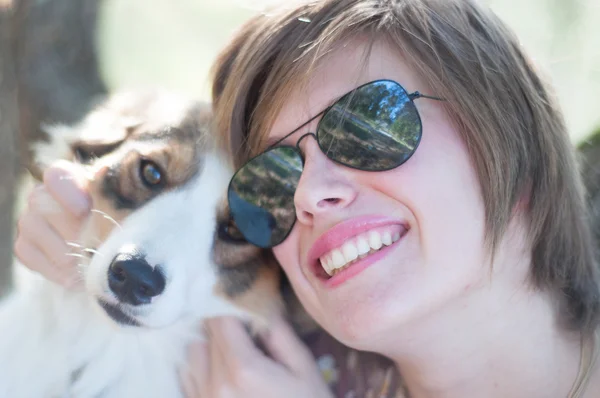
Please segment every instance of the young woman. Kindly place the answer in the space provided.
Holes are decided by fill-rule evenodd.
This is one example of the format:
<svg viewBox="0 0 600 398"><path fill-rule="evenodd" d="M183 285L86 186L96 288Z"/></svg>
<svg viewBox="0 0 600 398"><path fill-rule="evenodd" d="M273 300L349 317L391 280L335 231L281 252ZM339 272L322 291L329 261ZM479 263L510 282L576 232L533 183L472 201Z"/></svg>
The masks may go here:
<svg viewBox="0 0 600 398"><path fill-rule="evenodd" d="M218 130L240 166L228 191L233 219L249 241L272 249L306 310L329 334L350 347L381 354L396 363L409 397L596 397L600 392L600 367L596 363L600 309L599 278L574 153L559 109L547 86L525 56L516 38L496 16L473 0L328 0L312 2L256 17L243 27L216 63L214 98ZM192 376L185 381L190 397L315 397L328 395L306 350L285 325L278 325L264 338L269 357L254 347L239 323L229 318L209 322L210 342L191 351ZM240 210L244 201L270 212L272 221L257 220ZM17 252L23 260L29 240L24 230L17 241ZM58 275L48 268L39 271L47 275Z"/></svg>

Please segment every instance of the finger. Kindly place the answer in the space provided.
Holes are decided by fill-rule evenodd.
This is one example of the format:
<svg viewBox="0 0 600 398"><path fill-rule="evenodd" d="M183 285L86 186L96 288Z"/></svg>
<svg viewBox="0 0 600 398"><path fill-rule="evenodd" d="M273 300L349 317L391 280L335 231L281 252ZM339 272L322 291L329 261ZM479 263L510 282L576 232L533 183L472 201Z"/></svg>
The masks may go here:
<svg viewBox="0 0 600 398"><path fill-rule="evenodd" d="M275 319L272 324L270 330L259 334L260 339L268 353L273 359L290 369L294 374L304 375L315 370L315 361L314 357L306 345L299 338L289 324L284 319Z"/></svg>
<svg viewBox="0 0 600 398"><path fill-rule="evenodd" d="M187 370L180 376L180 382L182 390L184 397L189 398L197 398L201 397L196 384L192 379L191 373Z"/></svg>
<svg viewBox="0 0 600 398"><path fill-rule="evenodd" d="M239 319L231 317L221 317L207 320L206 324L210 337L210 341L216 345L228 364L233 365L232 361L254 360L264 356L257 348L248 333L244 325Z"/></svg>
<svg viewBox="0 0 600 398"><path fill-rule="evenodd" d="M211 370L209 364L209 354L207 344L200 342L196 342L191 344L188 350L188 367L182 379L182 385L187 398L210 397L208 390Z"/></svg>
<svg viewBox="0 0 600 398"><path fill-rule="evenodd" d="M17 240L15 244L14 251L17 258L21 263L33 271L39 273L49 280L62 286L67 286L69 283L69 276L64 274L67 272L54 268L45 256L43 252L29 242L24 240Z"/></svg>
<svg viewBox="0 0 600 398"><path fill-rule="evenodd" d="M45 185L37 185L31 192L28 197L28 211L35 212L42 215L58 213L59 214L65 213L65 211L61 205L51 196L47 189Z"/></svg>
<svg viewBox="0 0 600 398"><path fill-rule="evenodd" d="M76 218L69 214L64 212L60 214L56 213L43 216L49 224L65 242L78 242L81 237L84 224L84 220L80 218Z"/></svg>
<svg viewBox="0 0 600 398"><path fill-rule="evenodd" d="M87 193L89 182L83 167L74 163L63 161L58 161L47 169L44 173L44 183L52 197L56 199L66 210L76 217L83 217L87 215L91 208L91 199Z"/></svg>
<svg viewBox="0 0 600 398"><path fill-rule="evenodd" d="M211 377L212 387L221 393L226 394L231 390L239 392L255 383L256 375L268 368L272 361L267 359L263 353L255 346L244 325L239 319L231 317L225 317L208 320L207 326L210 338L211 365L213 373Z"/></svg>
<svg viewBox="0 0 600 398"><path fill-rule="evenodd" d="M231 376L231 368L226 362L225 355L219 346L218 339L213 338L213 333L216 334L220 333L218 324L210 327L211 321L206 321L205 326L208 342L208 351L210 366L210 376L209 381L211 388L217 391L230 382Z"/></svg>
<svg viewBox="0 0 600 398"><path fill-rule="evenodd" d="M20 239L26 240L30 241L33 245L43 252L47 260L54 266L58 268L65 268L74 267L77 262L74 257L71 257L67 254L72 252L71 248L45 220L38 215L33 213L25 213L19 221L19 227Z"/></svg>
<svg viewBox="0 0 600 398"><path fill-rule="evenodd" d="M41 186L42 189L36 189L30 196L30 203L28 211L37 214L46 221L49 226L56 232L63 241L70 246L78 247L82 234L83 229L87 220L73 215L65 209L56 201L49 194L44 186Z"/></svg>
<svg viewBox="0 0 600 398"><path fill-rule="evenodd" d="M36 213L48 221L48 223L66 240L76 240L79 236L81 228L83 222L82 218L75 216L68 211L51 196L44 185L39 185L33 189L29 196L29 212Z"/></svg>

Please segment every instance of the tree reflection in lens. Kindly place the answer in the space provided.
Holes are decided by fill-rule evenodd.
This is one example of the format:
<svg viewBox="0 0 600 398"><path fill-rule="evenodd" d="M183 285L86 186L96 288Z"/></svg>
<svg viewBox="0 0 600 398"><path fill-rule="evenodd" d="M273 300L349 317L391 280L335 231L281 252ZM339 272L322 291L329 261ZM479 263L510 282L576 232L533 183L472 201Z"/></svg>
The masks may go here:
<svg viewBox="0 0 600 398"><path fill-rule="evenodd" d="M249 241L258 246L267 247L278 243L287 236L295 221L294 194L299 181L302 170L302 160L298 152L293 147L276 147L254 158L238 171L232 181L228 195L232 213L239 229Z"/></svg>
<svg viewBox="0 0 600 398"><path fill-rule="evenodd" d="M364 170L386 170L399 166L411 156L419 142L421 134L421 121L413 103L404 89L393 81L380 81L366 85L343 97L322 117L317 134L320 146L329 157L340 163Z"/></svg>

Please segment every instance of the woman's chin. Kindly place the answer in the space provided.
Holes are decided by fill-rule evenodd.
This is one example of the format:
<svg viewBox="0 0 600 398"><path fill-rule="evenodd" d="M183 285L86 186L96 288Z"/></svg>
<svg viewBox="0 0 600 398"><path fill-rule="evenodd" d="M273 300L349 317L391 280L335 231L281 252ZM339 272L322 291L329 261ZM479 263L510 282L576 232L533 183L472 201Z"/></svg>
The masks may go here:
<svg viewBox="0 0 600 398"><path fill-rule="evenodd" d="M361 350L379 352L388 352L390 344L397 345L399 339L410 339L412 332L421 331L430 324L447 303L454 301L452 295L445 295L424 297L418 292L403 291L396 286L385 294L385 289L381 290L377 296L370 296L356 297L343 303L323 302L316 322L321 325L335 338L346 345Z"/></svg>
<svg viewBox="0 0 600 398"><path fill-rule="evenodd" d="M391 306L381 305L377 306L363 305L357 307L350 305L341 310L333 311L331 315L323 316L318 321L332 336L347 346L360 350L371 351L377 351L379 343L388 340L393 340L398 334L398 328L410 322L410 316L407 311L404 313L400 312L398 306Z"/></svg>

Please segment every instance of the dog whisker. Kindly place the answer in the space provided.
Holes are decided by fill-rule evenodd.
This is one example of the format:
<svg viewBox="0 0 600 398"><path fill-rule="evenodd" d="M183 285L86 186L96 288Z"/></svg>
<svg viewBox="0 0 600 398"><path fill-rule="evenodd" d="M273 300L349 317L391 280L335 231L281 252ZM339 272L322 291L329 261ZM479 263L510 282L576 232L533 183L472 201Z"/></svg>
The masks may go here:
<svg viewBox="0 0 600 398"><path fill-rule="evenodd" d="M84 255L79 253L65 253L66 256L81 258L88 258Z"/></svg>
<svg viewBox="0 0 600 398"><path fill-rule="evenodd" d="M71 241L65 241L67 245L75 248L83 248L84 246L75 242Z"/></svg>
<svg viewBox="0 0 600 398"><path fill-rule="evenodd" d="M102 217L114 223L117 227L121 229L122 228L121 226L116 220L106 213L98 209L93 209L90 211L101 215L104 216Z"/></svg>
<svg viewBox="0 0 600 398"><path fill-rule="evenodd" d="M83 251L87 253L94 254L94 255L99 254L100 256L104 256L103 255L99 253L99 251L92 248L84 248Z"/></svg>

